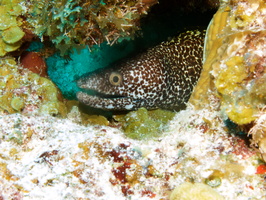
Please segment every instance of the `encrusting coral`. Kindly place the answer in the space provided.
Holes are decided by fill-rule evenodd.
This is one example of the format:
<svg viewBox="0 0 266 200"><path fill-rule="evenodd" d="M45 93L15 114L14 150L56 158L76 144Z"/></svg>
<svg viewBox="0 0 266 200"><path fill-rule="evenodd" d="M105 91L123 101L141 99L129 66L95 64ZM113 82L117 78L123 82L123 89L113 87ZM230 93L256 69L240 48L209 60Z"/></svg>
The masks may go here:
<svg viewBox="0 0 266 200"><path fill-rule="evenodd" d="M266 93L265 87L266 81L266 75L265 71L266 63L266 32L265 13L266 8L264 0L245 0L243 1L233 0L224 1L220 8L214 16L208 28L205 49L205 61L200 79L190 99L190 103L198 109L205 107L219 109L231 120L239 125L243 125L251 123L261 115L261 111L265 107ZM260 146L262 139L257 142L258 134L257 132L253 142ZM261 134L260 138L265 138L265 134ZM254 135L254 131L251 131L252 135Z"/></svg>
<svg viewBox="0 0 266 200"><path fill-rule="evenodd" d="M266 44L265 34L266 36L264 19L265 9L265 4L263 0L257 1L247 0L240 3L232 1L223 4L215 15L209 27L205 53L205 61L200 79L191 97L190 102L198 108L209 106L212 100L208 98L215 95L219 98L221 105L221 110L225 111L229 118L238 124L246 124L254 121L258 112L265 105L266 92L263 86L265 82L265 76L264 71L266 55L265 43Z"/></svg>
<svg viewBox="0 0 266 200"><path fill-rule="evenodd" d="M66 107L64 103L60 100L60 93L59 91L52 81L28 70L19 66L16 62L14 58L9 58L5 57L0 59L0 90L1 94L0 99L0 112L10 114L18 112L27 113L52 114L53 115L66 116Z"/></svg>
<svg viewBox="0 0 266 200"><path fill-rule="evenodd" d="M209 186L201 183L197 183L193 184L188 182L185 183L184 183L179 186L171 193L170 200L190 200L194 199L203 200L211 200L209 199L216 200L221 200L225 199Z"/></svg>

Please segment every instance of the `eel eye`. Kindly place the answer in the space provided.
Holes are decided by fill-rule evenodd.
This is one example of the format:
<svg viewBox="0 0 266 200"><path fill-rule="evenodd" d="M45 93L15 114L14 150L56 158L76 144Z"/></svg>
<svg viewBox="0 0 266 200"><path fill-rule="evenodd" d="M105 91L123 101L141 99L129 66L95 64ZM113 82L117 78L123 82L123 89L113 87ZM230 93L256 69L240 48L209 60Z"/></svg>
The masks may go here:
<svg viewBox="0 0 266 200"><path fill-rule="evenodd" d="M122 81L122 77L120 73L117 72L113 72L110 74L109 81L112 85L116 86L120 84L121 84Z"/></svg>

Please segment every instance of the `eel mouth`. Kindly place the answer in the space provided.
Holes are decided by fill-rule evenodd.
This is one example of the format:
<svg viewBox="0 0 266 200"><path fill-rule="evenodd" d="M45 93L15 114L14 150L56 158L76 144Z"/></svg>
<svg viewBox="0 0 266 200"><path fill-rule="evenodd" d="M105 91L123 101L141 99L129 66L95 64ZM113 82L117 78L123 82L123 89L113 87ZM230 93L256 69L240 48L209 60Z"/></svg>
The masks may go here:
<svg viewBox="0 0 266 200"><path fill-rule="evenodd" d="M104 110L108 110L110 111L114 110L119 111L131 110L135 110L141 107L144 107L146 103L144 99L136 99L132 97L125 96L117 94L109 94L97 91L97 89L95 86L92 88L89 86L92 84L89 84L87 78L82 78L77 81L77 84L81 91L77 93L77 99L82 103L90 107L97 108Z"/></svg>
<svg viewBox="0 0 266 200"><path fill-rule="evenodd" d="M91 90L87 91L89 92L84 92L87 94L91 96L93 96L104 99L108 99L121 98L128 98L125 96L113 94L109 94L103 93L97 91Z"/></svg>
<svg viewBox="0 0 266 200"><path fill-rule="evenodd" d="M105 110L134 110L140 107L139 102L139 100L133 99L134 98L124 96L116 95L105 94L97 92L94 91L93 94L89 94L86 92L82 92L82 91L77 93L77 97L79 101L86 105L91 107L98 108Z"/></svg>

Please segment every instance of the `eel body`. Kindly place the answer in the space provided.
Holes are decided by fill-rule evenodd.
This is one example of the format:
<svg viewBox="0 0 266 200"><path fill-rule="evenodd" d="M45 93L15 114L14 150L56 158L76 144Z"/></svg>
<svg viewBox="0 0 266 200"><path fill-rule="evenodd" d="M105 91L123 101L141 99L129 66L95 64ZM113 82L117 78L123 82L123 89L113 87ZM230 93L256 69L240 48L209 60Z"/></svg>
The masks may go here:
<svg viewBox="0 0 266 200"><path fill-rule="evenodd" d="M171 40L149 49L145 52L136 56L123 61L109 68L103 70L99 70L86 77L79 79L77 85L84 90L76 94L79 101L89 106L106 110L135 110L141 107L149 109L154 109L159 108L171 110L177 110L187 102L190 96L194 86L199 78L202 67L203 49L204 43L205 31L193 30L195 31L187 31L180 34Z"/></svg>

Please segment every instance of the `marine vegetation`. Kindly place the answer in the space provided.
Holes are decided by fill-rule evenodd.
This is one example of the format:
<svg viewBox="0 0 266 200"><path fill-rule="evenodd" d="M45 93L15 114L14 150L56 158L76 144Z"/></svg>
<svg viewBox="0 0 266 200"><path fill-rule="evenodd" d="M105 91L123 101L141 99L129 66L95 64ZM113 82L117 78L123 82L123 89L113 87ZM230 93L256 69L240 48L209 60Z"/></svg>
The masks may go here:
<svg viewBox="0 0 266 200"><path fill-rule="evenodd" d="M29 28L38 36L43 39L47 36L55 45L60 50L62 55L66 53L70 48L74 47L79 48L85 45L98 45L105 41L106 41L111 45L117 41L127 38L132 38L137 30L139 30L139 21L141 17L147 14L147 12L151 6L157 3L157 0L147 0L143 1L139 0L111 0L107 1L79 0L45 0L41 1L31 0L26 2L26 5L28 9L26 17L29 24Z"/></svg>
<svg viewBox="0 0 266 200"><path fill-rule="evenodd" d="M20 16L22 12L22 8L20 4L21 0L1 0L0 5L0 56L4 56L9 52L15 51L16 50L20 47L22 43L22 39L25 34L23 31L21 25L22 27L23 22L21 17Z"/></svg>
<svg viewBox="0 0 266 200"><path fill-rule="evenodd" d="M144 108L141 108L136 111L129 112L128 114L124 115L113 115L114 119L121 123L122 127L122 129L127 137L139 140L147 139L151 139L151 138L160 136L164 130L167 130L167 125L170 120L172 120L175 115L175 113L173 112L159 109L150 111Z"/></svg>

